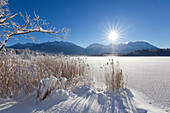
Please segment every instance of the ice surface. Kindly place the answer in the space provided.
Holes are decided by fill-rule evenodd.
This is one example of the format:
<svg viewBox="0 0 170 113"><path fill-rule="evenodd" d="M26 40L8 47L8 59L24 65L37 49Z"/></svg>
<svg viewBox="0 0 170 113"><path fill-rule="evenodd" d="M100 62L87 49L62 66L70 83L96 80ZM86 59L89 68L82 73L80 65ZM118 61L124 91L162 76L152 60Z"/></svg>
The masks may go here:
<svg viewBox="0 0 170 113"><path fill-rule="evenodd" d="M117 60L120 62L120 66L123 70L124 74L127 74L128 76L128 84L129 88L136 90L143 93L144 94L149 97L150 101L154 104L160 106L164 109L166 109L170 108L170 57L87 57L87 61L90 65L92 69L92 72L91 72L94 76L95 83L96 87L105 87L105 80L103 74L103 73L100 69L99 71L100 66L101 66L107 62L108 62L108 59L112 59Z"/></svg>

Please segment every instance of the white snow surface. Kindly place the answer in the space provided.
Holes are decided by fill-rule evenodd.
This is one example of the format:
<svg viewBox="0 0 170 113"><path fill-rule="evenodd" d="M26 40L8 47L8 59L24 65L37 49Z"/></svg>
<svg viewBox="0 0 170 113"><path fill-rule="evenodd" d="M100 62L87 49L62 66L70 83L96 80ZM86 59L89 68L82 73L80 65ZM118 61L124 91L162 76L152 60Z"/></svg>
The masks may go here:
<svg viewBox="0 0 170 113"><path fill-rule="evenodd" d="M12 100L10 99L0 99L0 112L3 113L30 113L28 112L36 113L40 113L38 112L45 113L43 112L50 113L146 113L147 111L151 113L156 113L154 109L149 109L148 107L148 110L142 109L149 105L144 103L141 103L146 106L140 106L141 102L137 101L134 101L134 96L129 89L117 90L113 92L114 91L105 91L93 89L85 85L86 86L80 87L75 87L71 90L73 91L68 90L64 90L52 91L48 98L44 100L37 104L34 104L33 101L35 98L34 99L27 97L27 99L20 101L22 102ZM160 113L164 113L164 111L156 108L156 111Z"/></svg>
<svg viewBox="0 0 170 113"><path fill-rule="evenodd" d="M140 92L140 95L144 95L141 97L145 97L145 100L148 99L147 101L158 108L164 109L165 111L170 112L170 57L121 57L108 56L104 57L83 57L81 58L86 58L92 69L91 68L91 72L94 78L96 88L97 87L105 87L105 80L103 75L103 71L100 70L99 67L105 64L110 60L108 59L114 59L114 61L119 61L119 62L124 74L128 75L128 87L138 92Z"/></svg>
<svg viewBox="0 0 170 113"><path fill-rule="evenodd" d="M6 99L0 97L0 112L3 113L40 113L38 112L45 113L43 112L50 113L170 113L170 98L169 100L170 94L170 74L169 76L170 71L169 67L170 67L170 57L81 57L83 58L87 58L87 61L90 65L91 69L91 73L94 77L95 85L98 89L94 88L91 88L87 86L79 87L77 86L70 90L67 89L63 90L56 90L53 89L46 99L41 101L37 103L35 96L31 94L25 96L21 90L21 93L13 99L8 98ZM98 69L109 60L107 59L112 59L120 61L120 66L123 70L124 73L128 74L128 89L123 89L114 91L107 91L101 89L105 87L103 72ZM43 85L42 91L51 88L56 82L58 78L52 77L40 80ZM66 78L61 78L64 84L67 80Z"/></svg>

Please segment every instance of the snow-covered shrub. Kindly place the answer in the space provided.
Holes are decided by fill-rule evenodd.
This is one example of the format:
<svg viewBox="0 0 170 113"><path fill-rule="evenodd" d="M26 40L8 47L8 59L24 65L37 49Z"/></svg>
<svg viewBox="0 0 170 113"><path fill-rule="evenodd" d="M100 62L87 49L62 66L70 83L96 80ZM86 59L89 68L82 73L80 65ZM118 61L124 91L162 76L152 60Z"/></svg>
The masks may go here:
<svg viewBox="0 0 170 113"><path fill-rule="evenodd" d="M40 86L40 90L38 96L39 94L39 99L42 100L46 98L52 89L55 89L55 87L57 83L58 79L56 77L52 76L46 78L44 78L40 80L41 85Z"/></svg>
<svg viewBox="0 0 170 113"><path fill-rule="evenodd" d="M122 70L119 65L119 63L117 60L116 64L115 64L113 59L109 59L109 63L108 61L107 64L102 67L104 67L106 84L106 89L109 90L113 90L121 88L126 88L127 86L127 77L125 82Z"/></svg>

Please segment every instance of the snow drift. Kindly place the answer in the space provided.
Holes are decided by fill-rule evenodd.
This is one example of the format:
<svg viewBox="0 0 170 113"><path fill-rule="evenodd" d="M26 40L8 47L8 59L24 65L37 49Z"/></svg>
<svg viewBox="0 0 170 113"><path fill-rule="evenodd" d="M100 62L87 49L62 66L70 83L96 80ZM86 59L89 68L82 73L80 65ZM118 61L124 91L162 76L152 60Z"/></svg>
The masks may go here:
<svg viewBox="0 0 170 113"><path fill-rule="evenodd" d="M124 89L113 91L108 91L96 90L85 85L86 86L79 87L77 86L72 89L72 91L68 90L53 90L47 98L40 103L36 104L30 100L34 100L35 99L30 99L28 98L22 102L18 102L10 100L3 100L6 101L5 104L1 101L0 108L0 112L18 112L16 113L25 112L23 113L30 112L50 112L63 113L67 112L72 113L119 113L143 113L147 112L146 110L142 109L136 108L133 100L133 95L129 89Z"/></svg>

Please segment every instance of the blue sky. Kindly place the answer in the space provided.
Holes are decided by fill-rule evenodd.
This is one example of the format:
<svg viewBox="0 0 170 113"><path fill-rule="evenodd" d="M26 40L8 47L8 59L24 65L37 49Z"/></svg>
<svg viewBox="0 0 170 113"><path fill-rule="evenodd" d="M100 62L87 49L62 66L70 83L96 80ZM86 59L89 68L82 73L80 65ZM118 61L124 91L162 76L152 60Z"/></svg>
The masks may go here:
<svg viewBox="0 0 170 113"><path fill-rule="evenodd" d="M156 46L165 48L170 47L170 0L9 0L9 6L10 10L13 14L19 12L25 13L25 10L29 14L33 16L34 11L43 19L47 20L51 25L55 27L60 28L64 27L71 28L70 37L64 41L72 42L78 45L85 47L90 44L94 43L109 44L104 41L105 34L104 32L108 26L108 24L112 26L116 24L123 27L121 27L122 29L127 28L124 32L123 38L118 43L124 43L128 41L146 40L152 44L156 45ZM49 41L53 41L56 39L51 35L35 33L34 36L38 37L39 43ZM16 41L13 39L9 40L7 45L11 45L17 43L24 43L31 42L31 40L24 39L20 37L18 41Z"/></svg>

